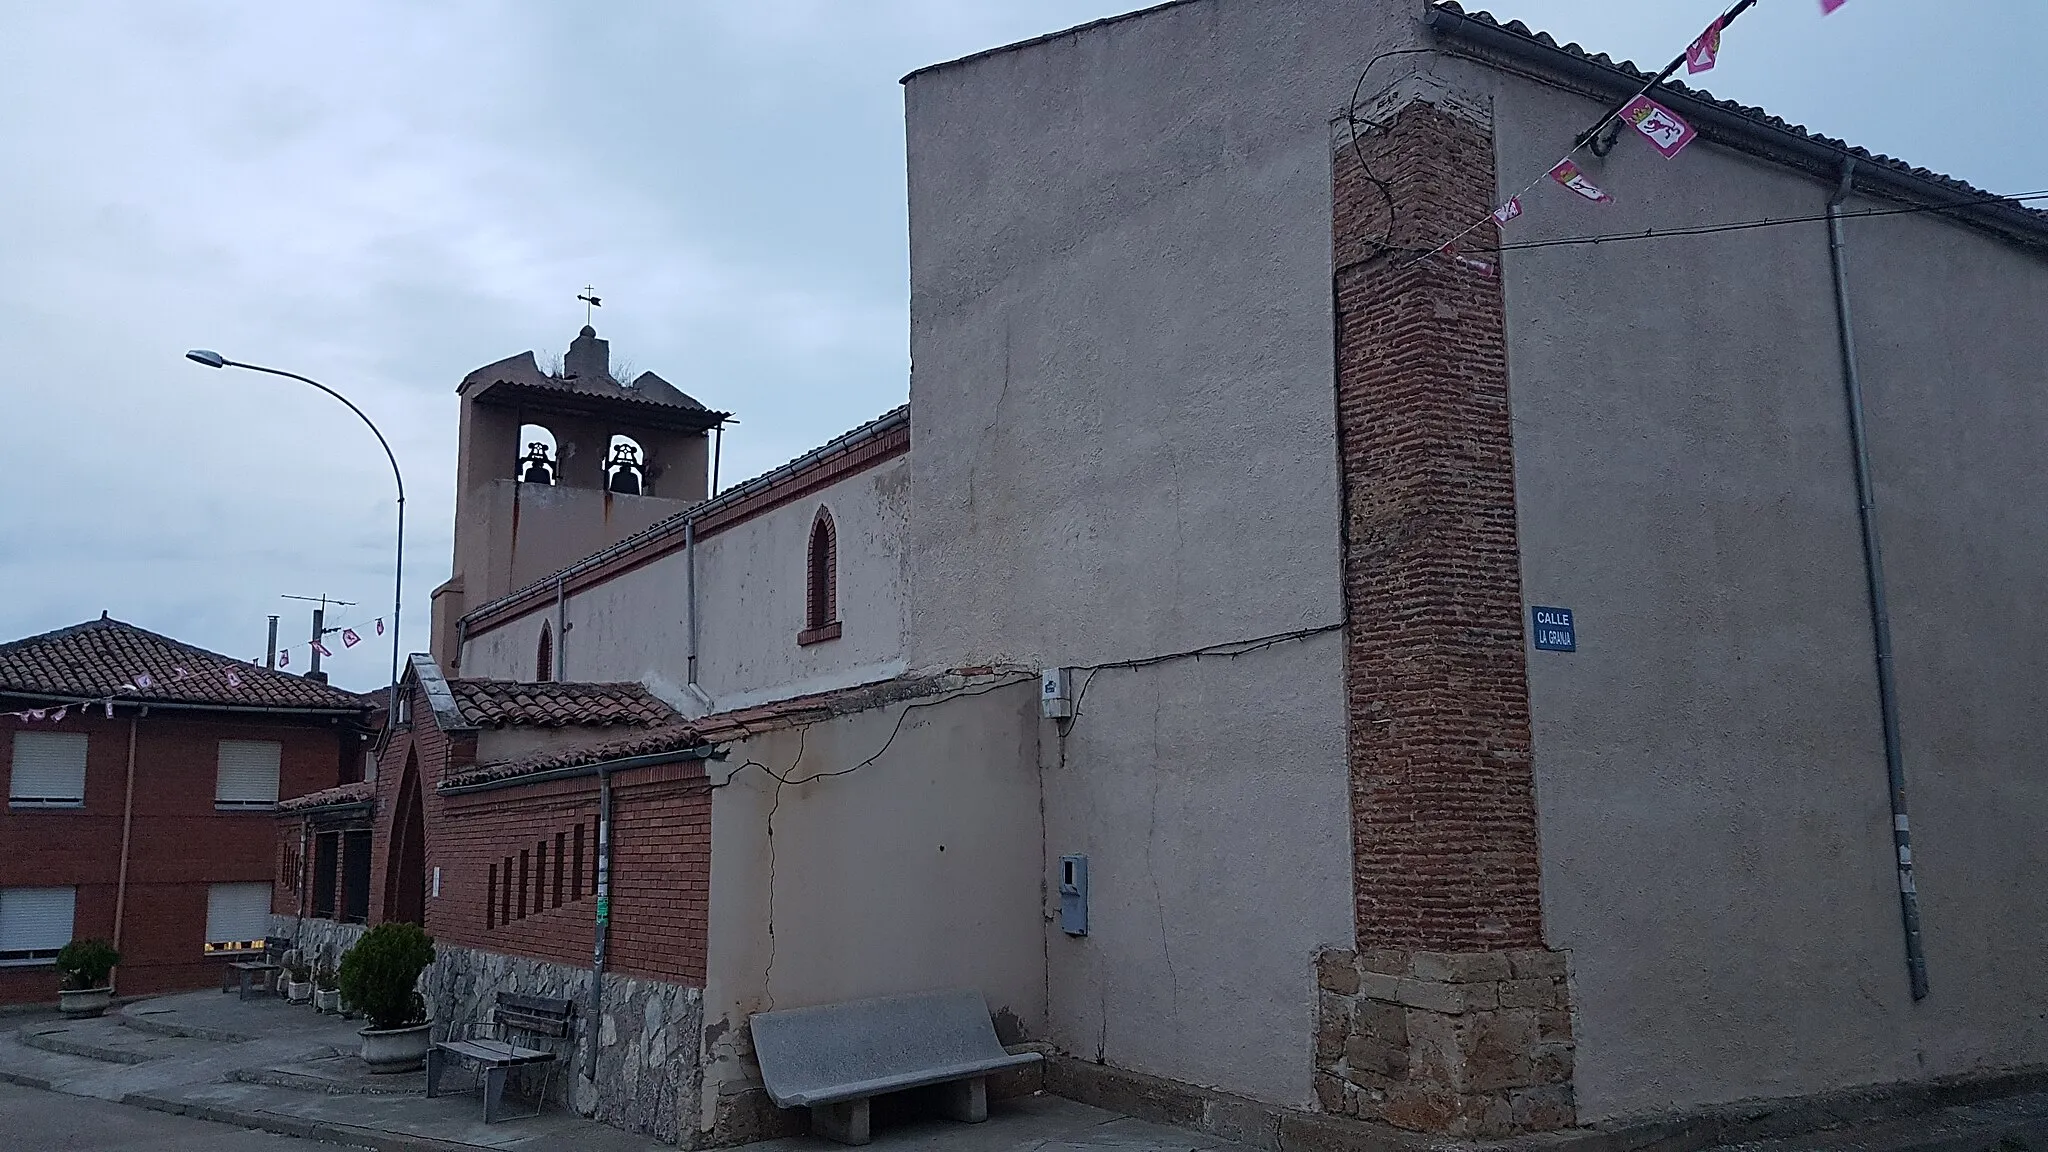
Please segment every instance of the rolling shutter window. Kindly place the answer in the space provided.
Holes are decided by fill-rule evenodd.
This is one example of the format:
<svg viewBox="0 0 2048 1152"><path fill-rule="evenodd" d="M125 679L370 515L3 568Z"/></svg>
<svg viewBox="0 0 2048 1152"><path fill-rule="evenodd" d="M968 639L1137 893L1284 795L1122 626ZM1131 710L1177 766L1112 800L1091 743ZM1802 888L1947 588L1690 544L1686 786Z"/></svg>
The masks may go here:
<svg viewBox="0 0 2048 1152"><path fill-rule="evenodd" d="M221 740L219 747L219 764L216 797L217 808L271 808L278 801L281 743L272 741Z"/></svg>
<svg viewBox="0 0 2048 1152"><path fill-rule="evenodd" d="M0 889L0 963L32 963L48 961L72 938L76 890L70 887Z"/></svg>
<svg viewBox="0 0 2048 1152"><path fill-rule="evenodd" d="M253 951L261 949L268 933L272 886L267 883L220 883L209 887L206 944L206 952Z"/></svg>
<svg viewBox="0 0 2048 1152"><path fill-rule="evenodd" d="M10 804L19 807L52 806L78 806L83 803L88 737L82 733L16 731L14 735L10 785Z"/></svg>

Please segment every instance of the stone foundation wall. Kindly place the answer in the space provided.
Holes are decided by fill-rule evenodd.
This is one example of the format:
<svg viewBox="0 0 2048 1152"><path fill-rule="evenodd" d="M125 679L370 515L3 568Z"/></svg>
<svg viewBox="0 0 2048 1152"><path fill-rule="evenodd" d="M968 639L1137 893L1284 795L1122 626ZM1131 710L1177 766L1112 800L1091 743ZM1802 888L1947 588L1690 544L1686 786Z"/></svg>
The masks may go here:
<svg viewBox="0 0 2048 1152"><path fill-rule="evenodd" d="M1577 1122L1572 1078L1574 1049L1566 954L1543 950L1450 953L1422 951L1327 951L1318 958L1319 1010L1315 1046L1316 1092L1325 1112L1381 1122L1410 1130L1466 1137L1497 1137L1570 1128Z"/></svg>
<svg viewBox="0 0 2048 1152"><path fill-rule="evenodd" d="M340 957L367 931L366 925L274 914L271 918L270 936L293 940L309 965L317 966L323 962L339 967Z"/></svg>
<svg viewBox="0 0 2048 1152"><path fill-rule="evenodd" d="M598 1028L598 1062L593 1074L584 1061L589 1027L590 970L547 961L437 943L437 959L425 980L436 1040L457 1032L467 1023L488 1019L497 991L573 1000L572 1035L550 1042L559 1060L548 1093L549 1103L672 1145L682 1142L685 1120L696 1115L702 1075L697 1056L702 1020L702 991L694 987L607 973Z"/></svg>

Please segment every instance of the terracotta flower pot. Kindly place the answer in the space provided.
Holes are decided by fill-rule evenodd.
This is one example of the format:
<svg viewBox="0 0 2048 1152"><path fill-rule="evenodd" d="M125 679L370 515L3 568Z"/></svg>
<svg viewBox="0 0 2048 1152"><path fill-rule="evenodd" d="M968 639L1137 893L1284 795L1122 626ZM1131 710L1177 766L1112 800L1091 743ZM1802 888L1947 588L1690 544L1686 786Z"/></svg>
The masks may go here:
<svg viewBox="0 0 2048 1152"><path fill-rule="evenodd" d="M361 1056L371 1072L380 1074L412 1071L422 1066L430 1044L431 1023L424 1023L390 1030L367 1028L359 1030L362 1041Z"/></svg>
<svg viewBox="0 0 2048 1152"><path fill-rule="evenodd" d="M60 989L60 1013L69 1018L99 1017L110 1005L113 997L112 987L79 990Z"/></svg>

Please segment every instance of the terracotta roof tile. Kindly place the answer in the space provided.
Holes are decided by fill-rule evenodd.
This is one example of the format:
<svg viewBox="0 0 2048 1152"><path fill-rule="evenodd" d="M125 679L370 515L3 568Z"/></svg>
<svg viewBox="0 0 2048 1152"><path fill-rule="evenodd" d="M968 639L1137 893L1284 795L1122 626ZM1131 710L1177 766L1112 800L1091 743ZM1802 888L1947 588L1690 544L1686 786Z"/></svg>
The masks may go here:
<svg viewBox="0 0 2048 1152"><path fill-rule="evenodd" d="M375 783L368 781L360 781L282 800L278 803L276 811L281 814L344 804L360 803L372 800L375 795Z"/></svg>
<svg viewBox="0 0 2048 1152"><path fill-rule="evenodd" d="M309 679L266 669L104 616L100 619L0 645L0 693L92 701L107 697L154 703L362 712L368 707L358 695Z"/></svg>
<svg viewBox="0 0 2048 1152"><path fill-rule="evenodd" d="M680 715L637 683L526 682L470 679L452 679L447 682L465 722L481 727L651 726L677 721Z"/></svg>
<svg viewBox="0 0 2048 1152"><path fill-rule="evenodd" d="M932 697L966 687L1029 680L1028 669L973 668L932 675L907 676L726 711L688 722L675 715L674 720L619 739L549 750L516 760L482 765L449 778L443 787L459 787L640 756L680 751L708 744L723 744L777 730L800 726L907 700Z"/></svg>

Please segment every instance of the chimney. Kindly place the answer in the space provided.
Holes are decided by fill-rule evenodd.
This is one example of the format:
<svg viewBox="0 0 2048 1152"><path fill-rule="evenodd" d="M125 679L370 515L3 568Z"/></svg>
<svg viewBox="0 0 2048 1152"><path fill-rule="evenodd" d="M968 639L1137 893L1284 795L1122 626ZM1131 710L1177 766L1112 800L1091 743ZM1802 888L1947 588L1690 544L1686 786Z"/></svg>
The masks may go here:
<svg viewBox="0 0 2048 1152"><path fill-rule="evenodd" d="M583 381L610 382L608 342L598 338L593 327L585 325L570 346L564 361L564 373L567 378Z"/></svg>

